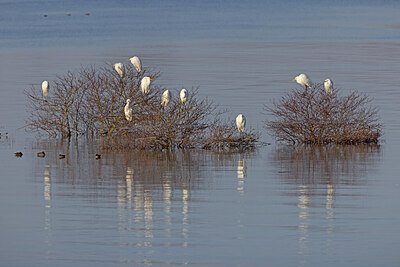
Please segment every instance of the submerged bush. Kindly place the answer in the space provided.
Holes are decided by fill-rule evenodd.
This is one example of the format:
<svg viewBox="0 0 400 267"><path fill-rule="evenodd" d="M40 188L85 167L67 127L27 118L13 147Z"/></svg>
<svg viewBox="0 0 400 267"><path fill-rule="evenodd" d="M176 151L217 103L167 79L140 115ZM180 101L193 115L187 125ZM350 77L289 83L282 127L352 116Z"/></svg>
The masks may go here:
<svg viewBox="0 0 400 267"><path fill-rule="evenodd" d="M141 90L141 81L143 77L150 77L155 81L160 74L143 68L139 74L131 64L124 65L124 75L120 75L112 68L110 63L105 66L98 68L94 66L83 67L76 72L69 72L64 76L60 76L50 84L49 94L45 97L41 91L34 87L25 91L29 101L29 117L26 126L31 130L47 133L51 136L69 137L83 135L94 137L101 137L104 149L147 149L202 148L217 149L216 142L212 133L219 124L221 113L213 102L208 99L199 99L196 88L189 89L186 103L181 103L178 90L172 90L172 97L166 106L161 105L161 97L165 89L151 84L148 94L143 94ZM230 128L223 128L226 136L239 146L242 140L246 148L249 143L254 147L258 140L258 135L251 139L242 137L247 133L241 134L238 140L239 133ZM128 98L132 112L132 117L130 121L126 119L124 110ZM227 139L219 140L226 143Z"/></svg>
<svg viewBox="0 0 400 267"><path fill-rule="evenodd" d="M303 144L326 144L330 143L343 144L378 143L381 132L381 124L379 124L378 109L371 105L371 99L365 94L360 93L356 91L351 92L347 95L341 95L340 91L335 88L331 94L326 93L322 84L316 84L307 89L295 89L270 106L265 105L264 109L267 113L272 115L274 119L266 121L266 128L280 141Z"/></svg>

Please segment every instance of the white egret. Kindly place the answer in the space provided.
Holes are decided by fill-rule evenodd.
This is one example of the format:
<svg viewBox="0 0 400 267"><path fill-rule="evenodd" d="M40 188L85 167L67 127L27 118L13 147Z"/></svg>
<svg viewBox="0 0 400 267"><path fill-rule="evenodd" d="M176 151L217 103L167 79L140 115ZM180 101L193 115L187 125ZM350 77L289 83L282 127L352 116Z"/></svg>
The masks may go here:
<svg viewBox="0 0 400 267"><path fill-rule="evenodd" d="M49 86L49 82L47 81L43 81L42 84L42 88L43 94L46 98L48 96Z"/></svg>
<svg viewBox="0 0 400 267"><path fill-rule="evenodd" d="M312 86L310 86L310 81L308 77L304 74L301 74L297 76L291 81L295 81L299 84L303 86L305 86L306 89Z"/></svg>
<svg viewBox="0 0 400 267"><path fill-rule="evenodd" d="M124 65L121 63L117 63L113 65L112 65L121 78L124 76Z"/></svg>
<svg viewBox="0 0 400 267"><path fill-rule="evenodd" d="M137 71L137 72L141 72L142 66L141 59L140 61L139 57L135 56L126 60L129 61L133 64L133 65Z"/></svg>
<svg viewBox="0 0 400 267"><path fill-rule="evenodd" d="M171 95L169 91L170 90L165 90L161 97L161 105L165 108L168 104L170 101Z"/></svg>
<svg viewBox="0 0 400 267"><path fill-rule="evenodd" d="M333 82L328 78L326 79L325 79L324 83L324 87L327 94L331 94L332 92L333 86Z"/></svg>
<svg viewBox="0 0 400 267"><path fill-rule="evenodd" d="M152 78L151 78L147 76L146 76L142 78L141 83L141 90L144 95L148 94L149 93L150 85Z"/></svg>
<svg viewBox="0 0 400 267"><path fill-rule="evenodd" d="M130 104L131 100L127 98L125 107L124 109L125 117L127 121L132 121L133 117L133 111L131 107L130 109Z"/></svg>
<svg viewBox="0 0 400 267"><path fill-rule="evenodd" d="M182 89L180 92L180 95L181 103L184 104L187 102L187 93L186 89Z"/></svg>
<svg viewBox="0 0 400 267"><path fill-rule="evenodd" d="M241 114L239 114L236 118L236 125L238 129L239 133L240 133L244 132L246 121L245 116Z"/></svg>

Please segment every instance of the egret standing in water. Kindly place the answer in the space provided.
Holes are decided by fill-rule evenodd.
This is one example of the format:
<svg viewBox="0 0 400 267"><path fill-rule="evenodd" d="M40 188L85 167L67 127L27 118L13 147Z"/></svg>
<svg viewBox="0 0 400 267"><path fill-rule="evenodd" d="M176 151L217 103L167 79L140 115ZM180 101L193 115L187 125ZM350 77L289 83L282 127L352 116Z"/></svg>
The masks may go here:
<svg viewBox="0 0 400 267"><path fill-rule="evenodd" d="M142 66L141 59L140 61L139 57L135 56L126 60L129 61L133 64L133 65L139 74L140 71L141 73Z"/></svg>
<svg viewBox="0 0 400 267"><path fill-rule="evenodd" d="M152 78L151 78L147 76L146 76L142 78L141 83L141 90L144 95L148 94L149 93L150 85Z"/></svg>
<svg viewBox="0 0 400 267"><path fill-rule="evenodd" d="M164 109L167 106L170 101L171 96L169 90L165 90L161 97L161 104L163 107Z"/></svg>
<svg viewBox="0 0 400 267"><path fill-rule="evenodd" d="M297 76L291 81L295 81L299 84L303 86L305 86L306 89L312 86L310 86L310 81L308 77L304 74L301 74Z"/></svg>
<svg viewBox="0 0 400 267"><path fill-rule="evenodd" d="M49 82L47 81L43 81L42 84L42 88L43 94L46 98L48 96L49 86Z"/></svg>
<svg viewBox="0 0 400 267"><path fill-rule="evenodd" d="M132 122L133 116L133 111L131 107L130 109L130 104L131 100L127 98L126 103L124 110L126 120L130 122L131 120Z"/></svg>
<svg viewBox="0 0 400 267"><path fill-rule="evenodd" d="M187 93L186 89L182 89L180 92L180 99L182 104L185 104L187 101Z"/></svg>
<svg viewBox="0 0 400 267"><path fill-rule="evenodd" d="M121 78L124 76L124 65L121 63L117 63L113 65L112 65Z"/></svg>
<svg viewBox="0 0 400 267"><path fill-rule="evenodd" d="M325 79L324 83L324 87L327 94L332 94L333 84L333 82L328 78L326 79Z"/></svg>
<svg viewBox="0 0 400 267"><path fill-rule="evenodd" d="M239 114L236 118L236 125L239 132L240 133L244 132L246 121L245 116L241 114Z"/></svg>

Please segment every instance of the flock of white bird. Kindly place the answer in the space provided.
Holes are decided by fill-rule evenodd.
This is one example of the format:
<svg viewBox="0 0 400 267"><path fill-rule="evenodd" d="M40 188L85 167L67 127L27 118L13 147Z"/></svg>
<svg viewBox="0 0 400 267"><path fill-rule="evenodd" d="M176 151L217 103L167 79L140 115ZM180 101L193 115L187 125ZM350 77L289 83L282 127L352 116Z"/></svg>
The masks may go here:
<svg viewBox="0 0 400 267"><path fill-rule="evenodd" d="M299 84L305 87L306 89L311 87L311 83L309 79L306 74L299 74L299 75L295 77L292 81L296 81ZM333 84L332 80L328 78L324 80L324 87L327 94L332 94Z"/></svg>
<svg viewBox="0 0 400 267"><path fill-rule="evenodd" d="M306 74L300 74L292 80L303 86L307 89L307 88L311 87L311 83ZM147 76L142 78L140 86L143 95L147 95L150 91L150 85L152 78ZM245 128L246 123L246 119L243 114L239 114L236 118L236 125L239 133L243 133ZM130 105L131 100L127 98L126 103L124 109L125 117L128 122L133 121L133 111ZM165 109L169 103L171 99L171 94L169 90L165 90L161 97L161 106ZM126 60L130 61L135 68L138 73L140 73L142 69L142 63L138 56L133 57ZM112 65L120 77L123 78L125 73L124 70L124 65L121 63L117 63ZM324 87L327 94L331 94L333 87L333 83L328 77L324 82ZM42 87L43 95L47 98L49 91L49 81L42 81ZM183 88L180 92L180 99L182 104L185 105L187 101L187 90Z"/></svg>

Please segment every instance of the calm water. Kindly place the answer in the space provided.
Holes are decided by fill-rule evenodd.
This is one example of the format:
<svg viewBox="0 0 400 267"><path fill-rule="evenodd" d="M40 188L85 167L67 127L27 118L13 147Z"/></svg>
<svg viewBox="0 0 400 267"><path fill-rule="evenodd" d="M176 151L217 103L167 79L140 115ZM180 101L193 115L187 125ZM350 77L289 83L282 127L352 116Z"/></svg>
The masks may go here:
<svg viewBox="0 0 400 267"><path fill-rule="evenodd" d="M400 167L398 163L400 156L400 16L400 5L395 1L356 1L349 4L344 1L261 1L131 1L68 1L0 1L0 171L0 266L70 266L155 265L301 266L400 266ZM21 129L27 116L23 91L32 85L39 86L44 79L50 80L82 65L121 61L135 54L140 56L145 66L155 68L163 73L157 83L168 88L200 86L200 96L209 97L232 112L227 116L234 118L238 112L246 115L249 127L262 131L262 140L273 143L254 152L234 154L199 151L107 153L101 150L102 159L94 160L94 154L100 151L96 143L81 140L64 143L54 140L39 139ZM277 144L263 129L262 107L296 86L289 81L300 72L306 72L316 83L330 77L341 90L354 89L368 93L379 107L384 129L382 146L341 146L292 148ZM23 158L12 157L15 151L24 151ZM36 153L45 150L46 158L37 158ZM56 158L59 153L67 154L63 161Z"/></svg>

